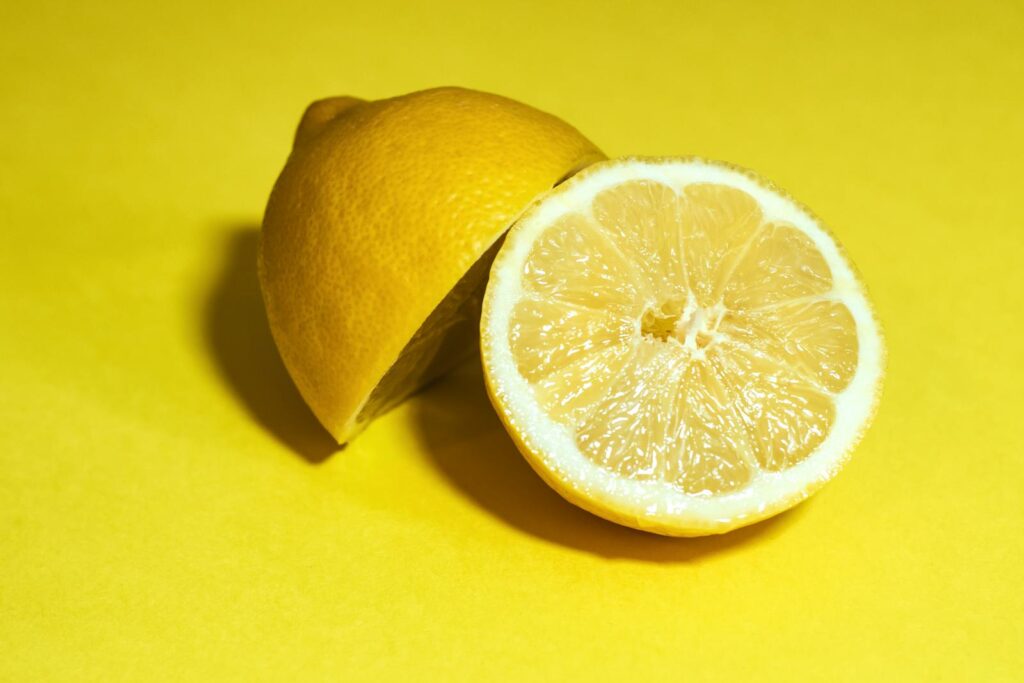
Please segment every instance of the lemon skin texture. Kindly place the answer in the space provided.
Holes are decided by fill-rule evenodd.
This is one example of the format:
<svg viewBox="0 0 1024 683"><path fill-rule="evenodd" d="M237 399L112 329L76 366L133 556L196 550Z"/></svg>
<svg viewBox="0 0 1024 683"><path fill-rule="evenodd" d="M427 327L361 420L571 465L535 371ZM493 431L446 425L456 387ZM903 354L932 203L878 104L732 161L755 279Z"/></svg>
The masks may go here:
<svg viewBox="0 0 1024 683"><path fill-rule="evenodd" d="M349 96L313 102L302 117L290 155L271 193L263 221L259 253L260 282L271 330L283 361L306 402L339 443L345 443L372 420L445 369L438 359L459 357L448 348L454 343L472 348L476 336L447 334L456 322L472 317L487 264L477 268L479 282L461 282L530 202L570 174L605 156L576 129L554 116L508 98L448 86L369 103Z"/></svg>

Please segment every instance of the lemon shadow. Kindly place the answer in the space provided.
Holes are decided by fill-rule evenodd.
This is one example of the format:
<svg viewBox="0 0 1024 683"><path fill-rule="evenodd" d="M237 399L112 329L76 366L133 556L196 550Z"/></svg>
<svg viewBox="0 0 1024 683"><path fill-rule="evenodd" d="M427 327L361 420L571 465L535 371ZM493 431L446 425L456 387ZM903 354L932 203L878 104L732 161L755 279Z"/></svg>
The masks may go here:
<svg viewBox="0 0 1024 683"><path fill-rule="evenodd" d="M458 490L479 506L512 527L549 542L607 558L632 559L653 562L695 562L710 556L768 541L777 536L802 513L803 505L759 523L721 535L692 538L671 538L630 529L599 518L567 502L545 484L520 455L495 414L484 389L480 366L477 360L464 365L426 390L413 400L414 423L427 453L443 476Z"/></svg>
<svg viewBox="0 0 1024 683"><path fill-rule="evenodd" d="M690 562L772 540L800 515L807 503L763 522L722 535L688 539L662 537L613 524L573 506L545 485L520 455L495 414L485 392L479 361L474 359L432 384L410 400L414 427L430 461L452 487L482 509L517 530L555 544L607 558L662 562ZM271 336L259 289L256 262L259 228L254 224L234 224L222 232L220 266L213 284L203 295L202 329L208 352L225 386L235 395L241 407L274 438L308 462L319 464L341 449L309 410L285 369Z"/></svg>
<svg viewBox="0 0 1024 683"><path fill-rule="evenodd" d="M309 410L285 369L271 336L259 288L256 263L259 228L254 224L236 224L229 227L223 237L221 264L213 285L205 296L202 318L203 334L207 349L223 381L250 415L281 443L310 463L321 463L340 448Z"/></svg>

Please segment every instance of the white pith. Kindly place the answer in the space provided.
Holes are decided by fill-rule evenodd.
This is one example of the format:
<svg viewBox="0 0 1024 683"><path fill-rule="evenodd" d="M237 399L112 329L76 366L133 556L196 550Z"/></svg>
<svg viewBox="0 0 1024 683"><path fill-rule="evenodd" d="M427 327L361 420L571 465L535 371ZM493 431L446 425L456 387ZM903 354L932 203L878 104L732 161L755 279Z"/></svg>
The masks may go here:
<svg viewBox="0 0 1024 683"><path fill-rule="evenodd" d="M569 487L573 499L594 511L645 528L682 533L725 530L759 519L798 503L836 473L872 416L884 364L884 351L878 326L860 283L831 236L797 204L739 170L699 160L628 160L602 163L577 176L529 210L509 234L492 270L482 321L485 364L492 393L505 412L505 418L529 452L533 464L545 477ZM520 273L537 237L566 213L589 212L593 198L604 189L632 180L651 180L678 189L692 183L716 183L743 190L759 203L765 220L786 222L810 236L832 271L833 288L828 297L844 302L855 320L858 340L858 367L847 387L835 395L836 416L828 436L814 452L798 464L776 473L756 470L750 483L736 492L718 495L686 494L668 482L627 479L595 463L580 452L571 429L551 419L535 399L530 385L519 373L509 343L509 325L513 308L523 294Z"/></svg>

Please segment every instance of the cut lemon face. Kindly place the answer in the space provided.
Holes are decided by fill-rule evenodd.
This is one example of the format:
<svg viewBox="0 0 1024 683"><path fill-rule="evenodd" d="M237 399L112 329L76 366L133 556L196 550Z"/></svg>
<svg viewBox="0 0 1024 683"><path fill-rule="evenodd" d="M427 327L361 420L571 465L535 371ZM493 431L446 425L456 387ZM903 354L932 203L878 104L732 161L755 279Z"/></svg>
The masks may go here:
<svg viewBox="0 0 1024 683"><path fill-rule="evenodd" d="M802 501L837 473L873 415L884 369L884 350L877 322L856 273L833 237L812 215L767 182L727 165L692 159L629 159L597 163L550 193L528 210L511 230L492 267L481 324L483 362L488 389L498 413L527 460L548 483L571 502L619 524L670 535L717 534L771 516Z"/></svg>

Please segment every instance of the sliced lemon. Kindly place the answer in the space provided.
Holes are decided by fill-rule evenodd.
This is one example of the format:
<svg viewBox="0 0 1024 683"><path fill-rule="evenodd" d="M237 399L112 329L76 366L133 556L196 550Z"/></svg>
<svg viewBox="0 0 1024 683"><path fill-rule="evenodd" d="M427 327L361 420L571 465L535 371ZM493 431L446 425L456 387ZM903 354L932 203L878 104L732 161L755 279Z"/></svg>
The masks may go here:
<svg viewBox="0 0 1024 683"><path fill-rule="evenodd" d="M268 201L260 240L259 275L270 327L284 363L307 404L339 443L347 443L373 420L436 377L476 352L478 314L483 283L496 242L526 204L568 175L604 155L573 127L556 117L505 97L459 88L438 88L370 102L350 97L331 98L311 103L301 120L293 149Z"/></svg>
<svg viewBox="0 0 1024 683"><path fill-rule="evenodd" d="M719 533L771 516L805 499L837 473L873 416L884 371L884 349L878 325L857 273L834 238L815 217L768 182L728 165L693 159L628 159L596 163L531 206L511 231L493 263L481 320L483 365L490 396L507 429L532 467L567 500L610 520L636 528L677 536Z"/></svg>

